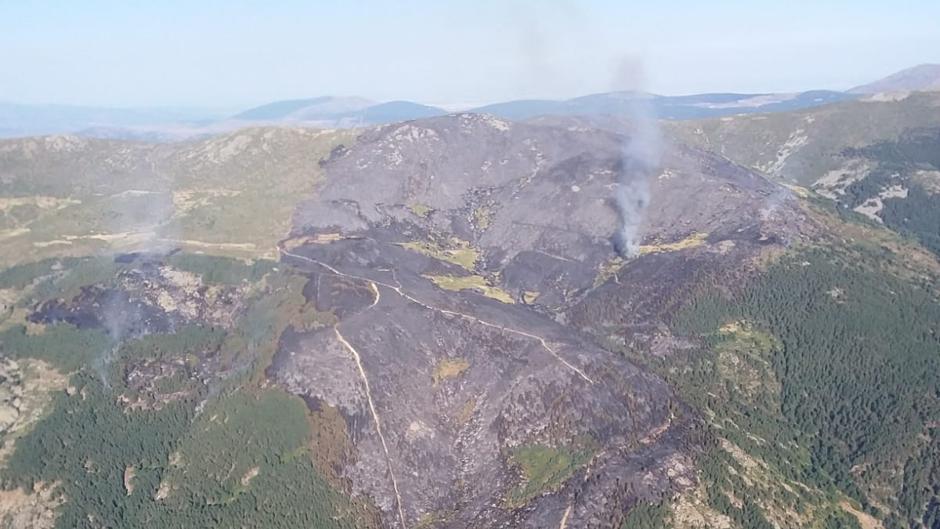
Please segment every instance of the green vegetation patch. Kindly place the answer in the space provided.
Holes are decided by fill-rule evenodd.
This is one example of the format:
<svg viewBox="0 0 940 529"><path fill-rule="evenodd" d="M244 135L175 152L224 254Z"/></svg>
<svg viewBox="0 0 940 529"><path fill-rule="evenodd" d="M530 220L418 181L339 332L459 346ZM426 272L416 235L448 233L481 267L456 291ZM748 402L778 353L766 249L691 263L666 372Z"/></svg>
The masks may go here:
<svg viewBox="0 0 940 529"><path fill-rule="evenodd" d="M177 329L171 333L146 335L134 340L130 340L123 343L120 350L121 357L126 360L144 359L151 360L167 360L195 352L214 352L220 347L225 337L225 333L222 329L195 325L190 325Z"/></svg>
<svg viewBox="0 0 940 529"><path fill-rule="evenodd" d="M14 266L0 271L0 289L12 289L30 295L21 299L23 303L32 303L54 298L68 299L78 294L80 288L87 285L110 281L123 266L115 262L111 257L98 256L92 257L50 259Z"/></svg>
<svg viewBox="0 0 940 529"><path fill-rule="evenodd" d="M483 277L478 275L461 276L439 275L428 275L427 278L440 288L452 291L473 290L487 297L509 304L514 303L514 299L507 292L500 288L492 285Z"/></svg>
<svg viewBox="0 0 940 529"><path fill-rule="evenodd" d="M481 231L485 231L490 225L492 221L493 213L491 209L485 206L481 206L474 209L472 213L472 221L474 226Z"/></svg>
<svg viewBox="0 0 940 529"><path fill-rule="evenodd" d="M292 215L299 201L312 195L324 174L318 162L343 143L355 142L354 131L319 131L295 129L246 129L201 141L181 143L168 148L101 141L80 141L75 150L50 152L35 157L33 140L24 140L7 153L4 166L16 176L0 197L0 230L5 236L0 262L9 265L51 257L90 255L143 248L153 242L219 255L238 257L277 257L276 242L290 230Z"/></svg>
<svg viewBox="0 0 940 529"><path fill-rule="evenodd" d="M708 237L707 233L696 232L681 240L670 243L655 243L647 245L640 245L638 254L643 255L667 252L671 252L700 247L705 244Z"/></svg>
<svg viewBox="0 0 940 529"><path fill-rule="evenodd" d="M432 512L430 513L426 513L421 516L414 527L416 529L430 529L436 527L440 524L446 522L448 513L446 512Z"/></svg>
<svg viewBox="0 0 940 529"><path fill-rule="evenodd" d="M525 504L533 498L547 492L555 490L560 486L581 466L590 461L594 451L589 448L570 449L566 448L555 448L545 445L530 445L516 448L512 452L510 461L520 469L522 477L522 482L510 492L507 498L507 504L511 507L517 507Z"/></svg>
<svg viewBox="0 0 940 529"><path fill-rule="evenodd" d="M230 284L235 285L245 282L254 283L259 281L267 274L277 267L277 262L265 259L249 260L242 260L223 257L185 253L176 253L167 260L167 264L175 268L197 274L207 283L216 284Z"/></svg>
<svg viewBox="0 0 940 529"><path fill-rule="evenodd" d="M480 253L467 242L456 238L453 238L445 243L439 243L431 241L417 241L401 243L402 247L428 256L438 260L451 263L459 266L469 271L473 271Z"/></svg>
<svg viewBox="0 0 940 529"><path fill-rule="evenodd" d="M456 378L460 376L465 371L470 368L470 363L465 358L446 358L439 361L436 365L432 375L433 383L435 387L444 381Z"/></svg>
<svg viewBox="0 0 940 529"><path fill-rule="evenodd" d="M720 379L728 381L734 385L736 393L750 401L765 399L766 409L772 409L778 405L779 385L771 363L772 353L779 345L773 336L756 328L747 321L734 321L722 325L715 336L710 337L716 354L715 363Z"/></svg>
<svg viewBox="0 0 940 529"><path fill-rule="evenodd" d="M415 215L422 218L428 218L434 209L427 205L420 203L413 203L408 205L409 210Z"/></svg>
<svg viewBox="0 0 940 529"><path fill-rule="evenodd" d="M103 331L95 329L79 329L65 322L45 327L44 332L34 335L28 334L25 326L16 326L0 333L0 354L14 358L34 358L48 362L61 371L67 373L73 372L90 363L97 357L113 347L110 339Z"/></svg>
<svg viewBox="0 0 940 529"><path fill-rule="evenodd" d="M621 525L621 529L642 529L663 528L668 527L667 523L670 513L668 505L664 502L653 503L649 502L641 502L630 509L625 519Z"/></svg>
<svg viewBox="0 0 940 529"><path fill-rule="evenodd" d="M278 339L288 326L302 329L332 322L333 315L329 313L321 313L309 306L303 295L303 289L307 281L307 277L285 273L267 276L263 291L249 301L248 309L241 320L236 333L230 334L227 348L234 351L239 351L248 356L236 362L247 360L253 363L253 372L257 383L264 379L264 371L270 364L276 352Z"/></svg>
<svg viewBox="0 0 940 529"><path fill-rule="evenodd" d="M198 516L207 522L216 519L226 519L238 527L361 527L366 518L364 512L359 512L321 477L310 458L310 433L304 401L275 389L258 392L238 392L205 407L170 455L158 489L158 504L175 515Z"/></svg>

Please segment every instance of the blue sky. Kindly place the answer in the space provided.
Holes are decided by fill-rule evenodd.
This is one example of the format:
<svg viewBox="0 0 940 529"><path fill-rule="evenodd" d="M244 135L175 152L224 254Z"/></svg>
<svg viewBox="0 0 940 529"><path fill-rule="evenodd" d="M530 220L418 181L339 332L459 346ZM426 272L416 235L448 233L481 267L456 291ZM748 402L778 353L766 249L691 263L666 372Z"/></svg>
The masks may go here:
<svg viewBox="0 0 940 529"><path fill-rule="evenodd" d="M567 97L621 87L623 64L632 64L632 84L666 95L712 91L767 92L821 88L844 89L919 63L940 61L940 3L935 0L905 1L675 1L671 2L522 0L277 2L166 0L159 2L0 0L0 101L131 106L184 106L239 107L280 99L326 95L360 95L378 100L409 99L431 103L455 105L528 97Z"/></svg>

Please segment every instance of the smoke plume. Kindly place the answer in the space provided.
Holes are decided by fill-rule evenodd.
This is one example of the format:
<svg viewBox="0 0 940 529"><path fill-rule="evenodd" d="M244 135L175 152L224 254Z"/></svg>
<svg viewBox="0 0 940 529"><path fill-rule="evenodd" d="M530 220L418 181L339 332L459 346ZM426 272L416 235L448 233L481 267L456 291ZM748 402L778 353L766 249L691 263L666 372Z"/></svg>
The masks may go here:
<svg viewBox="0 0 940 529"><path fill-rule="evenodd" d="M622 92L626 139L622 154L622 167L613 197L618 216L618 228L611 238L614 249L623 259L637 255L641 238L640 228L650 201L650 179L658 170L660 162L660 133L650 95L642 91L642 69L637 61L624 60L621 64L615 79L615 89Z"/></svg>
<svg viewBox="0 0 940 529"><path fill-rule="evenodd" d="M170 250L178 232L172 222L175 211L172 182L159 177L147 178L141 175L134 175L146 189L127 189L109 196L104 205L103 217L107 219L107 231L112 234L123 235L134 242L126 246L113 246L102 249L102 254L111 257L122 251L137 253L144 255L161 254ZM145 332L147 328L146 317L138 303L134 303L118 284L100 307L99 318L109 338L109 345L95 357L91 365L106 388L110 388L109 379L112 365L119 357L119 352L124 341Z"/></svg>

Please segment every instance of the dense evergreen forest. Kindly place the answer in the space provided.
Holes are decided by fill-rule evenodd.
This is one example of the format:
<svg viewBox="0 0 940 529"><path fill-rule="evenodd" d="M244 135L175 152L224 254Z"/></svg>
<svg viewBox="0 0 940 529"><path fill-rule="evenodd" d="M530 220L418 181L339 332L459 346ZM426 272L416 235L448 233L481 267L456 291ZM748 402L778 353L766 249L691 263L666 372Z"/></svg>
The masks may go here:
<svg viewBox="0 0 940 529"><path fill-rule="evenodd" d="M940 315L935 278L896 273L890 266L904 256L888 256L865 247L842 248L834 246L808 248L786 256L738 288L706 288L674 316L673 329L700 345L665 359L645 359L646 363L675 384L683 398L703 414L708 425L701 469L710 507L747 529L769 528L768 519L786 519L779 513L787 511L805 514L805 526L833 528L858 527L855 518L831 507L845 501L884 521L887 529L940 528L940 431ZM761 473L789 486L765 487L756 483ZM648 507L630 517L656 518L663 510ZM747 457L753 457L760 472L748 472ZM631 520L625 527L655 526Z"/></svg>
<svg viewBox="0 0 940 529"><path fill-rule="evenodd" d="M54 393L45 417L16 442L15 449L0 471L0 484L6 491L20 486L29 492L45 483L58 483L57 494L67 499L58 509L57 528L141 527L354 528L373 526L375 516L367 508L348 499L317 467L311 417L303 400L259 383L259 371L270 362L279 335L287 325L305 323L299 315L305 278L288 273L272 274L273 262L261 261L248 265L236 260L177 254L167 260L174 268L199 274L207 284L255 285L241 321L232 332L197 324L115 342L102 328L80 329L62 321L32 332L23 325L9 325L0 334L0 352L11 359L41 359L64 373L71 373L68 390ZM0 272L0 288L29 289L32 295L20 303L34 307L49 299L74 295L86 284L112 285L116 274L127 266L110 259L86 258L36 263ZM136 369L152 375L145 383L128 374ZM206 372L205 363L210 362L214 372Z"/></svg>
<svg viewBox="0 0 940 529"><path fill-rule="evenodd" d="M940 170L940 128L909 131L896 142L885 142L864 148L847 150L846 155L865 157L876 165L865 178L854 182L846 187L845 196L839 200L851 208L857 207L892 186L905 189L905 196L885 198L879 216L888 227L900 233L917 239L928 249L940 256L940 195L937 191L935 182L921 181L917 176L920 171L935 172Z"/></svg>

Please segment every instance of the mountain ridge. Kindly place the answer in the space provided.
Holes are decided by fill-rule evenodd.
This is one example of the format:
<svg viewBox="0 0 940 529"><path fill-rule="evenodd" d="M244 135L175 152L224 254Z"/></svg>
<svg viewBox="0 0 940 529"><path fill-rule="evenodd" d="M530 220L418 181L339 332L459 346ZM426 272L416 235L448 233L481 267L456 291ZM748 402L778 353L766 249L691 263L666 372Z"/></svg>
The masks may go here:
<svg viewBox="0 0 940 529"><path fill-rule="evenodd" d="M147 141L172 141L227 132L252 124L288 123L319 127L358 127L417 119L448 114L446 109L405 100L378 102L359 97L320 96L316 97L274 101L226 115L219 112L198 110L168 112L151 109L115 109L75 106L0 104L0 137L16 137L47 134L76 133L92 137L123 138ZM834 103L869 95L880 87L904 87L915 90L939 86L938 65L921 65L898 73L884 79L846 91L814 90L792 93L709 93L672 96L652 94L632 94L646 100L659 118L667 120L702 119L740 114L784 112ZM607 92L579 96L568 99L526 99L497 102L471 108L465 111L493 114L506 119L522 120L551 115L609 115L628 112L631 99L626 92ZM73 116L62 118L63 109Z"/></svg>
<svg viewBox="0 0 940 529"><path fill-rule="evenodd" d="M856 94L874 94L886 92L911 91L933 91L940 90L940 64L922 64L899 71L878 80L851 88L846 92Z"/></svg>

